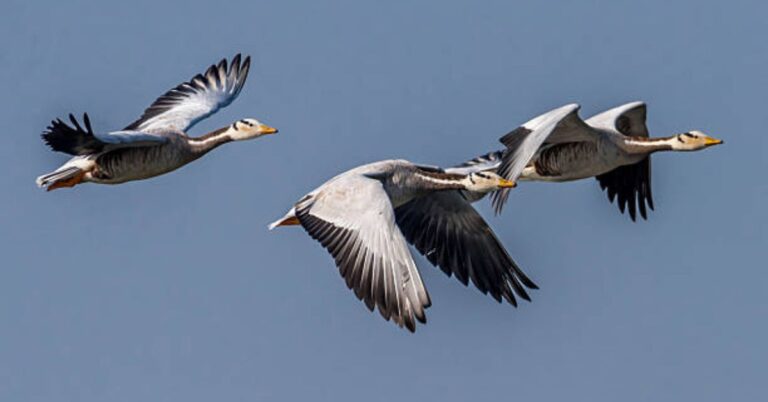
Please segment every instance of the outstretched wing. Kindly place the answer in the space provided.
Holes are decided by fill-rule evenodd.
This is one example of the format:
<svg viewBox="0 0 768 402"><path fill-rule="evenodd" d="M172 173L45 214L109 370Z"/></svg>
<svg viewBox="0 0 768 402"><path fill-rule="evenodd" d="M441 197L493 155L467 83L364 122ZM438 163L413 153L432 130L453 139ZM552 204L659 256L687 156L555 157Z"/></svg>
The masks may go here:
<svg viewBox="0 0 768 402"><path fill-rule="evenodd" d="M579 104L569 104L538 116L499 139L506 147L496 173L509 180L516 180L544 142L552 142L551 136L555 136L560 141L576 141L582 138L589 138L589 132L581 126L586 126L578 116ZM503 189L493 193L492 202L496 213L500 213L509 196L509 189Z"/></svg>
<svg viewBox="0 0 768 402"><path fill-rule="evenodd" d="M482 217L458 191L441 191L417 198L395 209L397 223L408 242L412 244L434 265L438 266L449 276L453 275L466 286L469 280L484 294L489 294L499 302L503 298L513 305L517 305L515 294L526 300L531 300L525 288L537 289L536 285L527 277L510 256Z"/></svg>
<svg viewBox="0 0 768 402"><path fill-rule="evenodd" d="M159 145L167 142L168 138L161 135L134 131L122 131L105 134L94 133L88 115L84 113L83 122L85 127L81 126L75 117L71 113L69 117L72 127L60 119L54 120L42 135L43 140L55 151L62 152L72 155L87 155L122 147L148 146Z"/></svg>
<svg viewBox="0 0 768 402"><path fill-rule="evenodd" d="M320 242L334 258L337 266L348 287L362 300L371 311L376 307L385 319L391 319L401 327L405 326L411 331L415 330L416 321L426 322L425 310L430 304L429 297L408 249L407 243L395 224L394 211L381 182L375 179L355 174L339 178L325 185L313 196L309 196L296 205L296 214L301 224L312 238Z"/></svg>
<svg viewBox="0 0 768 402"><path fill-rule="evenodd" d="M647 220L647 208L654 210L651 187L651 161L649 156L641 161L631 165L622 166L611 171L596 177L602 189L606 191L610 202L616 200L622 214L627 210L632 220L636 221L636 213L638 209L642 218ZM625 104L609 110L592 117L585 122L596 128L618 133L628 136L649 137L646 121L647 109L645 103L637 101Z"/></svg>
<svg viewBox="0 0 768 402"><path fill-rule="evenodd" d="M241 54L236 54L228 68L227 59L222 59L218 65L211 65L204 74L200 74L170 90L161 96L145 110L141 117L125 128L125 130L148 132L175 130L186 131L198 122L215 113L220 109L229 105L239 94L246 80L250 65L250 57L246 57L241 65Z"/></svg>
<svg viewBox="0 0 768 402"><path fill-rule="evenodd" d="M491 171L495 172L501 163L503 151L493 151L474 158L456 166L444 169L446 173L462 174L466 175L474 172Z"/></svg>
<svg viewBox="0 0 768 402"><path fill-rule="evenodd" d="M616 198L619 209L623 214L627 209L632 220L636 221L636 212L638 209L642 218L647 220L647 208L654 209L651 186L651 164L650 157L647 157L640 162L630 165L622 166L596 177L600 185L601 189L606 191L610 202L613 202Z"/></svg>
<svg viewBox="0 0 768 402"><path fill-rule="evenodd" d="M649 137L649 133L646 124L647 108L645 103L641 101L635 101L608 110L594 116L586 120L586 123L592 127L620 133L627 136Z"/></svg>

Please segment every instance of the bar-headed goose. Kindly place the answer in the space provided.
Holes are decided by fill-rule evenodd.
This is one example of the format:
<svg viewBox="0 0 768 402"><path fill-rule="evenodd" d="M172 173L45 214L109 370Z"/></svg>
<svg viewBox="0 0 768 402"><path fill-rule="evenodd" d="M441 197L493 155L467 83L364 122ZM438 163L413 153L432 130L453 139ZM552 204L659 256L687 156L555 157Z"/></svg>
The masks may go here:
<svg viewBox="0 0 768 402"><path fill-rule="evenodd" d="M557 126L526 165L519 177L520 181L537 181L560 182L596 177L602 189L606 190L610 201L617 199L619 208L623 214L627 209L634 222L638 209L642 218L647 219L647 208L653 209L650 154L660 151L694 151L724 143L695 130L668 137L650 138L646 124L646 105L642 102L632 102L617 107L594 116L585 121L580 118L576 108L558 122ZM498 174L505 177L519 167L520 160L514 157L514 151L529 133L519 128L502 137L501 142L507 146L507 150L494 152L474 159L464 165L480 164L489 169L495 167ZM507 192L501 191L494 194L494 204L498 212L506 200Z"/></svg>
<svg viewBox="0 0 768 402"><path fill-rule="evenodd" d="M456 166L444 169L447 173L462 174L467 174L475 172L490 172L497 173L504 156L507 162L506 168L502 176L508 179L515 180L520 176L533 157L551 134L563 124L564 119L579 109L579 104L569 104L544 113L526 122L505 136L501 140L514 133L514 143L510 143L507 149L488 153L480 156ZM494 203L497 213L501 212L501 207L508 196L509 189L503 189L493 193ZM474 202L485 197L486 193L465 193L466 196Z"/></svg>
<svg viewBox="0 0 768 402"><path fill-rule="evenodd" d="M477 172L465 175L446 173L438 168L417 165L403 160L386 160L357 167L338 175L300 199L285 216L270 225L270 229L280 226L300 225L329 251L346 283L371 311L376 307L384 318L414 332L416 321L426 322L425 309L432 304L406 243L411 244L448 275L454 275L465 285L471 280L478 289L499 301L503 298L516 306L515 295L530 301L525 288L536 289L536 285L520 270L484 220L473 208L461 192L483 193L514 186L514 182L504 179L492 172Z"/></svg>
<svg viewBox="0 0 768 402"><path fill-rule="evenodd" d="M70 114L71 126L60 120L55 120L42 135L43 139L53 150L70 154L75 156L54 172L36 178L38 186L51 190L64 187L71 187L83 182L114 184L149 178L172 171L193 161L220 145L232 141L247 140L278 131L253 119L243 119L199 137L189 137L186 133L192 126L230 104L239 94L246 80L250 65L250 58L246 57L242 64L238 53L228 65L226 58L209 67L205 73L199 74L165 93L146 109L140 118L122 130L106 133L94 133L87 114L83 118L84 127Z"/></svg>

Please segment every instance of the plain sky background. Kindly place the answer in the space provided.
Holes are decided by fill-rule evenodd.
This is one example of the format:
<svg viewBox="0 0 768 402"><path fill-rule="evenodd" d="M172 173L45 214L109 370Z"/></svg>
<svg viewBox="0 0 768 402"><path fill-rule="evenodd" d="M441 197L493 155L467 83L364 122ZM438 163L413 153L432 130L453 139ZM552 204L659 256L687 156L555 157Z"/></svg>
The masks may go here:
<svg viewBox="0 0 768 402"><path fill-rule="evenodd" d="M4 132L0 155L0 399L4 401L277 401L300 400L373 401L409 400L766 401L768 318L766 127L768 7L757 1L414 2L354 1L195 1L173 4L151 1L5 1L0 16L0 115ZM427 324L411 334L371 313L346 288L329 255L297 227L268 232L266 227L304 194L342 170L389 157L447 166L499 147L498 137L537 114L572 101L583 105L582 117L637 99L648 101L650 133L661 136L697 128L725 140L726 145L699 153L654 155L653 179L656 210L647 222L633 223L609 203L594 180L554 185L531 182L517 187L503 216L493 217L487 200L477 204L512 255L542 288L517 309L464 287L419 256L415 257L433 301ZM34 177L57 167L68 157L48 151L38 136L52 118L88 112L97 131L119 129L137 117L159 94L237 51L254 57L249 80L237 102L193 129L197 135L251 116L281 129L279 135L225 146L190 166L156 179L117 186L88 185L47 193L35 188Z"/></svg>

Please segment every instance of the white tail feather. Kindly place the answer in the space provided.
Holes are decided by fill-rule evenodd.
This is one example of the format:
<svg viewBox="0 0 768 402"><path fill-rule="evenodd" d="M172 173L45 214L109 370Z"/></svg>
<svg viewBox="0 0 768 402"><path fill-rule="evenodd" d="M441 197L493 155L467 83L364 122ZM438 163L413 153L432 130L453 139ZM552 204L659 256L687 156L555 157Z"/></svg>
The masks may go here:
<svg viewBox="0 0 768 402"><path fill-rule="evenodd" d="M36 180L37 185L42 188L47 187L52 184L56 182L61 180L65 180L73 177L80 173L81 169L74 167L67 167L67 168L58 170L45 175L39 176Z"/></svg>
<svg viewBox="0 0 768 402"><path fill-rule="evenodd" d="M83 171L88 171L93 168L94 163L89 156L76 156L54 171L40 176L36 180L37 187L46 187L58 181L68 179Z"/></svg>
<svg viewBox="0 0 768 402"><path fill-rule="evenodd" d="M291 208L283 217L275 221L268 226L269 230L272 230L277 227L284 223L286 221L290 219L296 219L295 208Z"/></svg>

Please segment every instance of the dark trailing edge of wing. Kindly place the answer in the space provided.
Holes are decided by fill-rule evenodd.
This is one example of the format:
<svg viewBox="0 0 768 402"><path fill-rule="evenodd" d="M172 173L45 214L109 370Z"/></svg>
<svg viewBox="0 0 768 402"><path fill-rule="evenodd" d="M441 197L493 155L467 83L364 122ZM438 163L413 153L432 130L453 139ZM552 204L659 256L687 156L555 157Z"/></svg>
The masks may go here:
<svg viewBox="0 0 768 402"><path fill-rule="evenodd" d="M619 209L623 214L627 209L632 220L636 222L636 217L638 208L642 218L647 220L647 208L654 209L651 187L651 175L650 156L643 160L632 165L622 166L602 175L597 176L596 178L600 184L601 189L606 190L610 202L613 202L616 198Z"/></svg>
<svg viewBox="0 0 768 402"><path fill-rule="evenodd" d="M232 75L235 79L233 91L234 96L227 102L219 106L210 113L215 112L219 108L227 106L239 93L246 80L250 65L250 56L247 56L241 66L241 54L237 54L233 59L229 68L226 57L216 65L211 65L205 73L196 75L188 81L178 85L155 100L143 113L140 118L128 125L124 130L138 130L143 123L166 112L189 97L198 93L207 91L213 81L218 89L222 87L227 83L221 81L220 75L224 76L226 81ZM197 122L210 115L209 114L196 119Z"/></svg>
<svg viewBox="0 0 768 402"><path fill-rule="evenodd" d="M456 191L447 191L432 194L415 199L399 207L395 211L397 224L406 239L410 243L434 265L438 267L449 276L455 275L458 280L466 286L470 281L484 294L489 294L500 303L503 298L516 307L515 293L523 299L530 301L530 297L524 288L538 289L534 282L529 279L517 265L501 244L489 226L471 205Z"/></svg>
<svg viewBox="0 0 768 402"><path fill-rule="evenodd" d="M485 154L476 157L461 164L456 166L460 168L463 167L469 167L483 164L496 162L500 160L503 155L503 151L492 151Z"/></svg>
<svg viewBox="0 0 768 402"><path fill-rule="evenodd" d="M405 326L410 332L415 332L416 320L422 323L426 323L426 316L422 313L431 303L421 306L412 306L413 314L408 314L400 308L399 301L395 296L398 292L393 288L394 278L385 276L391 275L391 269L382 268L383 261L380 256L376 256L366 249L364 244L359 240L354 231L339 227L312 215L306 210L297 210L297 216L302 225L311 237L320 243L333 257L341 275L345 280L348 288L352 289L357 298L363 301L368 309L372 312L377 306L382 317L387 320L391 319L400 326ZM379 267L380 274L374 278L372 274Z"/></svg>
<svg viewBox="0 0 768 402"><path fill-rule="evenodd" d="M507 179L517 179L509 177L514 163L518 155L517 150L526 139L533 131L523 126L521 126L500 138L500 142L506 147L501 156L501 163L496 173ZM495 213L500 215L509 195L510 189L502 189L492 193L491 198Z"/></svg>
<svg viewBox="0 0 768 402"><path fill-rule="evenodd" d="M83 117L85 128L83 128L72 114L68 114L72 125L71 127L60 119L53 120L42 135L43 141L55 151L66 153L72 155L86 155L100 152L104 149L105 144L97 139L93 132L87 112Z"/></svg>
<svg viewBox="0 0 768 402"><path fill-rule="evenodd" d="M513 150L517 148L527 137L532 131L524 126L519 126L499 139L500 142L507 147L507 149Z"/></svg>

